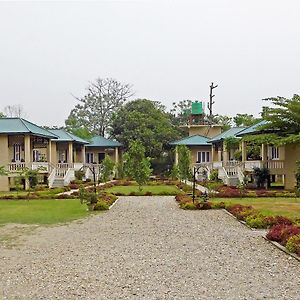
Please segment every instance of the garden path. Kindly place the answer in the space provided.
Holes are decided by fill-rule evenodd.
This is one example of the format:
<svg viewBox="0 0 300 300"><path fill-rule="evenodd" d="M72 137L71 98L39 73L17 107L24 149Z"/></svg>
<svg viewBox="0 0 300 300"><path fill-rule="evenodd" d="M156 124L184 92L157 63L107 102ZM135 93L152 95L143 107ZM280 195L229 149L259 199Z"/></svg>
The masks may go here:
<svg viewBox="0 0 300 300"><path fill-rule="evenodd" d="M0 249L0 299L158 299L299 299L300 275L300 263L266 242L257 232L250 230L220 210L200 211L186 211L179 209L173 197L122 197L111 210L80 221L61 226L38 228L19 248L7 249Z"/></svg>

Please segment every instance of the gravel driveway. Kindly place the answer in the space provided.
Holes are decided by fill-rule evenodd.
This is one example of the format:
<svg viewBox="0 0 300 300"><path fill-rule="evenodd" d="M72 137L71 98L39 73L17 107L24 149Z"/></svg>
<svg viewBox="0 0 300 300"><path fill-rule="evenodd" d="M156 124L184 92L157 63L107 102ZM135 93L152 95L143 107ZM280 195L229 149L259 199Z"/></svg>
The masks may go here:
<svg viewBox="0 0 300 300"><path fill-rule="evenodd" d="M157 299L300 299L300 263L291 258L265 241L259 234L246 228L222 211L186 211L179 209L173 197L122 197L116 205L109 211L69 225L37 229L34 235L28 236L24 244L17 249L0 249L0 299Z"/></svg>

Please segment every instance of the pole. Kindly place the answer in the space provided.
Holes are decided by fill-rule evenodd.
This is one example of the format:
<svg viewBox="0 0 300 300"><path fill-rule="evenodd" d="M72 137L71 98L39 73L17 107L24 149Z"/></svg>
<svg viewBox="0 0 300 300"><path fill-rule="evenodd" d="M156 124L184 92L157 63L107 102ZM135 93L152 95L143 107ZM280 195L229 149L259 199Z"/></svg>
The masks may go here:
<svg viewBox="0 0 300 300"><path fill-rule="evenodd" d="M193 204L195 201L195 190L196 176L196 167L194 167L193 172L193 196L192 194Z"/></svg>
<svg viewBox="0 0 300 300"><path fill-rule="evenodd" d="M92 170L93 175L94 187L94 193L96 194L97 193L96 184L96 179L95 168L93 165Z"/></svg>
<svg viewBox="0 0 300 300"><path fill-rule="evenodd" d="M215 102L213 101L213 97L215 97L215 95L213 95L213 89L217 88L218 86L219 85L215 85L215 87L213 81L210 86L210 98L208 106L209 111L209 115L210 121L212 120L213 110L213 105Z"/></svg>

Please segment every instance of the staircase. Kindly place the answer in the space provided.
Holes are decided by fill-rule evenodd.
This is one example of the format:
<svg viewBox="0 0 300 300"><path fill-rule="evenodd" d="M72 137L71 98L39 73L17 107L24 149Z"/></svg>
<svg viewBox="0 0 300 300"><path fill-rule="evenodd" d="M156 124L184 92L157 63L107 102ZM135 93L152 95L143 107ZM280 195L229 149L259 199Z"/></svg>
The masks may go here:
<svg viewBox="0 0 300 300"><path fill-rule="evenodd" d="M64 178L56 177L56 179L55 177L51 186L51 188L65 187L64 186Z"/></svg>
<svg viewBox="0 0 300 300"><path fill-rule="evenodd" d="M71 180L75 179L75 174L74 167L70 164L58 164L54 166L53 165L50 174L48 178L48 184L50 188L61 187L68 186L71 181Z"/></svg>
<svg viewBox="0 0 300 300"><path fill-rule="evenodd" d="M218 177L227 185L230 186L236 186L243 182L244 180L244 175L242 171L241 166L238 164L229 162L229 163L223 165L222 167L218 169L219 173Z"/></svg>

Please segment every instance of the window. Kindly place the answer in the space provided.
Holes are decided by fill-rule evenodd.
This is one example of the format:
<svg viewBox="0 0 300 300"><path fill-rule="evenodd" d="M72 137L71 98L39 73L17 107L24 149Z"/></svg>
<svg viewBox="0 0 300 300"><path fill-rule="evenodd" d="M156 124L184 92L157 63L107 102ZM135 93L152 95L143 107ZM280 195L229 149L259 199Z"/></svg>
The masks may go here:
<svg viewBox="0 0 300 300"><path fill-rule="evenodd" d="M204 151L199 151L197 154L197 163L205 163L210 162L210 152Z"/></svg>
<svg viewBox="0 0 300 300"><path fill-rule="evenodd" d="M105 158L105 153L101 152L102 153L98 153L98 163L100 164Z"/></svg>
<svg viewBox="0 0 300 300"><path fill-rule="evenodd" d="M279 148L277 147L272 147L271 150L271 159L274 160L279 159Z"/></svg>
<svg viewBox="0 0 300 300"><path fill-rule="evenodd" d="M14 155L13 157L15 158L13 158L15 162L20 162L21 160L21 145L19 144L14 144L13 147Z"/></svg>
<svg viewBox="0 0 300 300"><path fill-rule="evenodd" d="M39 162L39 151L37 150L33 150L33 162Z"/></svg>
<svg viewBox="0 0 300 300"><path fill-rule="evenodd" d="M92 153L86 153L86 163L93 163L94 161L94 154Z"/></svg>

